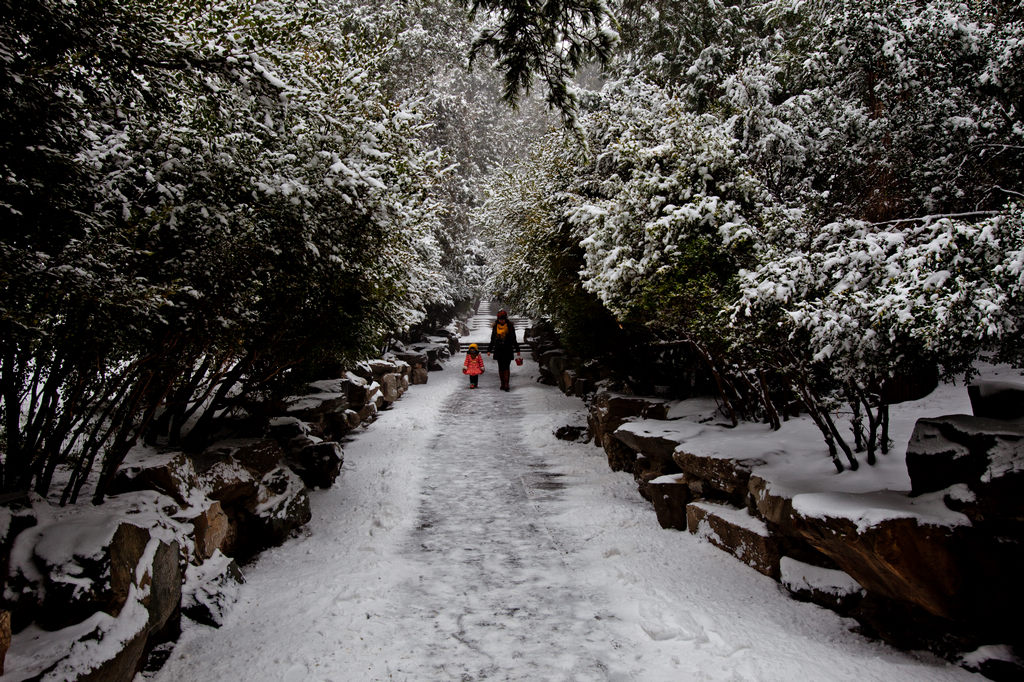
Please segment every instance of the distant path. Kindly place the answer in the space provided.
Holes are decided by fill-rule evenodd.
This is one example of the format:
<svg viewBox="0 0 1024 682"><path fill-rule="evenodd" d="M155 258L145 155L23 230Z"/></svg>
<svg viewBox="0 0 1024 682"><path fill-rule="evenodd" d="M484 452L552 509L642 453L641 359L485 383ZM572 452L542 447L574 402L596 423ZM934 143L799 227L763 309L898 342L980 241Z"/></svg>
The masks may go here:
<svg viewBox="0 0 1024 682"><path fill-rule="evenodd" d="M245 569L247 583L221 630L190 624L161 672L146 679L263 682L476 681L794 682L798 680L935 681L972 679L969 674L932 657L902 653L849 632L851 623L819 607L792 601L779 585L691 534L659 529L650 505L639 497L631 476L609 471L603 451L591 445L560 442L551 435L553 428L583 418L579 401L536 383L536 365L513 367L511 393L499 392L493 360L478 390L467 390L456 358L347 443L345 470L333 489L311 493L314 517L304 535L266 553ZM482 306L469 339L481 341L495 311Z"/></svg>

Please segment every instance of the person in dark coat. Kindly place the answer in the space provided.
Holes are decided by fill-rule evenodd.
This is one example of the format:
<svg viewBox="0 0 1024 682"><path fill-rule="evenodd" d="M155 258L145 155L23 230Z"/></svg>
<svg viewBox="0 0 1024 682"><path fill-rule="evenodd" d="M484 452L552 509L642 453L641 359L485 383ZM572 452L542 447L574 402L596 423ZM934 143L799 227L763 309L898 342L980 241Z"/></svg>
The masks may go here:
<svg viewBox="0 0 1024 682"><path fill-rule="evenodd" d="M520 348L516 336L516 331L505 310L500 310L492 329L488 355L493 354L498 364L501 391L509 391L510 367L513 357L513 353L520 356Z"/></svg>

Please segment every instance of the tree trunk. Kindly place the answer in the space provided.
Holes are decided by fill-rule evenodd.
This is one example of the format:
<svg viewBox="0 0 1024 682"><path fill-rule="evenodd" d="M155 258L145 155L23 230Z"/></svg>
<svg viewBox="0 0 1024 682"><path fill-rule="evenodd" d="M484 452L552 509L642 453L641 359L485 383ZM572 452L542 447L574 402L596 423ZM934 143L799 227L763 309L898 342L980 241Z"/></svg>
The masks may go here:
<svg viewBox="0 0 1024 682"><path fill-rule="evenodd" d="M809 388L797 382L793 382L793 386L796 392L799 396L807 409L809 414L821 432L828 448L830 458L838 473L843 473L845 469L841 461L838 457L838 453L834 438L833 432L828 426L822 416L822 412Z"/></svg>

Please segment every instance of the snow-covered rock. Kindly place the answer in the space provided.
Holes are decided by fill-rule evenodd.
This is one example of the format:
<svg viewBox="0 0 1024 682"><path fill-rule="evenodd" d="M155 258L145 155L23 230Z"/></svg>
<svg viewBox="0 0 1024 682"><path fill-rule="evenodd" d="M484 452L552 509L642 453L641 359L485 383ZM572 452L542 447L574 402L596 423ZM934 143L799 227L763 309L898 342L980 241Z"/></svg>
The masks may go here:
<svg viewBox="0 0 1024 682"><path fill-rule="evenodd" d="M1004 420L1019 419L1024 417L1024 384L1012 381L984 380L978 380L968 385L968 392L974 416L979 417Z"/></svg>
<svg viewBox="0 0 1024 682"><path fill-rule="evenodd" d="M669 528L679 530L687 530L688 526L686 509L688 504L693 500L693 495L686 479L686 474L679 473L662 476L649 481L641 486L642 493L652 504L655 510L657 519L662 528Z"/></svg>
<svg viewBox="0 0 1024 682"><path fill-rule="evenodd" d="M244 581L243 574L234 560L218 551L200 565L190 565L186 571L183 591L182 606L183 615L197 622L215 627L219 627L231 605L236 601L238 588Z"/></svg>
<svg viewBox="0 0 1024 682"><path fill-rule="evenodd" d="M166 511L176 506L169 498L154 492L138 492L108 499L102 507L87 507L71 517L49 519L19 534L11 555L12 571L37 587L36 610L32 615L33 625L22 624L12 642L11 653L20 679L31 677L46 680L92 679L131 680L137 671L144 652L156 642L163 641L179 631L182 545L188 529L170 518Z"/></svg>
<svg viewBox="0 0 1024 682"><path fill-rule="evenodd" d="M181 505L186 506L192 504L195 491L199 486L198 478L192 459L182 452L159 453L143 448L132 449L129 457L119 469L111 484L110 493L115 494L143 490L155 490L170 496Z"/></svg>
<svg viewBox="0 0 1024 682"><path fill-rule="evenodd" d="M303 481L308 488L329 488L340 473L344 458L342 447L337 442L323 441L309 444L293 452L286 458L288 465Z"/></svg>
<svg viewBox="0 0 1024 682"><path fill-rule="evenodd" d="M865 594L865 589L846 573L840 570L822 567L802 562L784 555L780 561L780 581L795 598L802 601L808 601L842 613L849 613Z"/></svg>
<svg viewBox="0 0 1024 682"><path fill-rule="evenodd" d="M949 516L933 515L928 508L908 511L900 493L848 494L835 493L830 495L803 495L795 499L794 510L796 526L805 539L871 593L898 602L909 602L938 617L954 620L965 615L963 597L971 586L967 570L970 553L965 542L966 525L950 520Z"/></svg>
<svg viewBox="0 0 1024 682"><path fill-rule="evenodd" d="M764 575L778 579L780 571L779 567L780 553L774 537L769 532L763 521L749 515L745 509L739 509L726 505L704 502L695 502L686 506L689 531L731 554Z"/></svg>

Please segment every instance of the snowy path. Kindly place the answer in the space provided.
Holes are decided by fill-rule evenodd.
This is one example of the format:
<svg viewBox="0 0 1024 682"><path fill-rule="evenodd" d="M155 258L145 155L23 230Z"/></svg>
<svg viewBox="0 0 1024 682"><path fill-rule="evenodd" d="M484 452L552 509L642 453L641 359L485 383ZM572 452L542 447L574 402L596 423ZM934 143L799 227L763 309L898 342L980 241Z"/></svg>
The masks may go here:
<svg viewBox="0 0 1024 682"><path fill-rule="evenodd" d="M960 680L974 677L933 658L898 652L849 632L852 623L818 607L792 601L771 581L691 535L659 529L650 506L637 495L631 476L610 472L599 448L554 440L551 429L579 418L580 402L535 383L532 367L513 368L512 393L500 393L492 363L479 391L467 391L457 367L450 363L347 445L345 472L333 489L313 493L314 517L305 535L263 555L247 572L241 598L220 630L190 624L167 664L155 678L161 682L188 680L332 680L634 680L638 682L680 680Z"/></svg>

